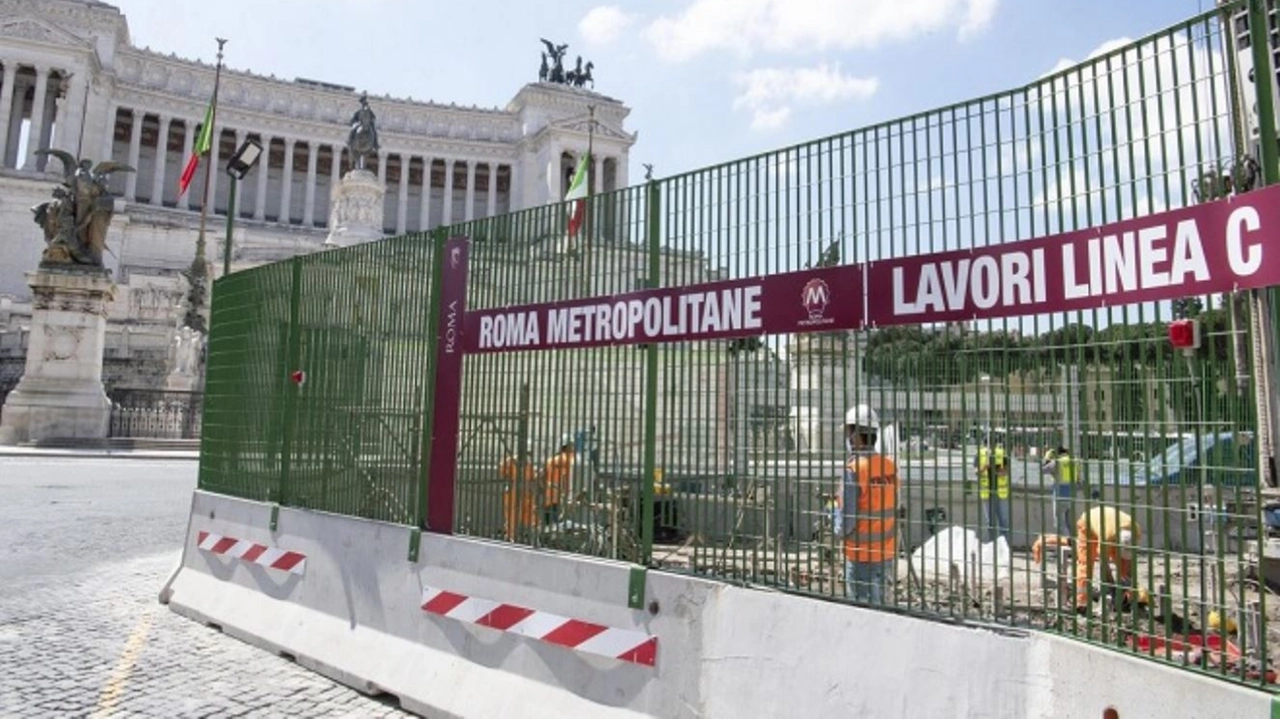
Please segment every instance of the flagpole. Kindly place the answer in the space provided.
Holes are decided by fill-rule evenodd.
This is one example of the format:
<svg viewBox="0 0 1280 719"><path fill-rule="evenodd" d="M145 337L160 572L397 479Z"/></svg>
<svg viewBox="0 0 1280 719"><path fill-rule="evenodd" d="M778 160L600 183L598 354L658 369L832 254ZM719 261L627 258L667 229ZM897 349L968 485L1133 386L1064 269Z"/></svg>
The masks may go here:
<svg viewBox="0 0 1280 719"><path fill-rule="evenodd" d="M587 164L587 199L584 211L584 221L585 225L583 261L584 268L583 279L583 296L590 295L591 266L590 261L592 233L592 203L594 167L595 163L593 154L594 120L595 105L588 105L589 114Z"/></svg>
<svg viewBox="0 0 1280 719"><path fill-rule="evenodd" d="M210 150L210 156L205 165L205 177L195 258L188 272L188 281L192 285L188 299L188 307L184 324L199 331L207 331L204 319L201 312L208 298L208 288L209 266L206 254L206 228L210 197L211 177L215 154ZM223 38L215 38L218 46L215 80L212 96L209 117L209 129L211 142L215 148L218 143L216 124L217 102L223 56L223 48L227 41Z"/></svg>

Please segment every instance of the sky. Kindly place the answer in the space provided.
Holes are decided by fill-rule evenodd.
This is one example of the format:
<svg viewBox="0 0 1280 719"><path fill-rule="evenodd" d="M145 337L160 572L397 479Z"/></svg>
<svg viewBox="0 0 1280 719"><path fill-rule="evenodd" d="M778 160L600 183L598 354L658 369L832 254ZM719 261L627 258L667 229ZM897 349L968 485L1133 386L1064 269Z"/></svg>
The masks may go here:
<svg viewBox="0 0 1280 719"><path fill-rule="evenodd" d="M597 90L633 108L626 129L640 133L630 159L631 184L641 181L647 162L660 177L764 152L1018 86L1120 40L1145 36L1211 7L1211 0L692 0L522 2L485 0L108 0L126 14L133 44L192 59L215 60L215 37L228 38L223 61L231 68L291 79L299 77L352 86L371 94L486 107L504 107L524 83L536 82L543 37L570 46L565 58L592 60Z"/></svg>

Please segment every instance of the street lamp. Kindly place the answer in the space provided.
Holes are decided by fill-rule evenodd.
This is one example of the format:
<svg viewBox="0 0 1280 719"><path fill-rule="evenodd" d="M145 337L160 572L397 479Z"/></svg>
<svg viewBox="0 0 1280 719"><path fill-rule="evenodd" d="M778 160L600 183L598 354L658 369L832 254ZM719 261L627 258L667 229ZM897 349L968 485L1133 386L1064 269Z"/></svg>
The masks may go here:
<svg viewBox="0 0 1280 719"><path fill-rule="evenodd" d="M224 276L230 273L232 250L232 233L236 210L236 197L237 185L256 164L263 152L262 146L255 139L249 138L241 145L228 161L226 171L231 179L227 215L226 238L224 248Z"/></svg>

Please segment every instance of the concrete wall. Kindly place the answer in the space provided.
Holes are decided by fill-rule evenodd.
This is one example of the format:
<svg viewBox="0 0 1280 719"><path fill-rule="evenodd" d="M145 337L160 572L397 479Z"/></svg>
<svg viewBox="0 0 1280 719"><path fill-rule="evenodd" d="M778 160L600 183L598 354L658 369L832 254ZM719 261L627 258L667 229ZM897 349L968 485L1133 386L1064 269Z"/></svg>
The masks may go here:
<svg viewBox="0 0 1280 719"><path fill-rule="evenodd" d="M172 585L171 607L182 614L221 626L226 632L296 658L302 664L361 689L396 694L407 709L436 716L654 716L669 717L858 716L1089 717L1113 706L1121 716L1270 716L1270 695L1058 637L953 626L772 592L730 586L679 575L649 572L643 610L627 608L628 566L453 537L423 535L419 561L408 562L409 530L404 527L281 508L277 532L269 531L270 506L196 492L182 566ZM657 636L657 665L650 667L598 657L420 611L424 585ZM307 554L304 574L288 574L198 550L194 544L201 529Z"/></svg>

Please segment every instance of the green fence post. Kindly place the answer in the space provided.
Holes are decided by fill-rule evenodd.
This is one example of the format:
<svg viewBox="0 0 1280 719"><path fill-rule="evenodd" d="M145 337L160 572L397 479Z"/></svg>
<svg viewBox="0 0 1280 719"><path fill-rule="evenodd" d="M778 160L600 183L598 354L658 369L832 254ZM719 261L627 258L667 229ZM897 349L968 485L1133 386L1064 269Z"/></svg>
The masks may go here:
<svg viewBox="0 0 1280 719"><path fill-rule="evenodd" d="M420 439L421 450L418 454L419 464L417 468L419 477L414 522L415 528L424 529L427 512L429 473L432 448L431 439L434 427L435 389L437 368L435 346L439 323L444 244L448 235L447 228L441 227L430 234L430 241L432 245L430 298L427 314L426 338L427 344L426 372L422 384L424 394L422 428ZM411 548L410 561L417 561L417 546L416 541Z"/></svg>
<svg viewBox="0 0 1280 719"><path fill-rule="evenodd" d="M288 374L278 380L285 384L286 389L285 393L284 414L282 421L281 459L279 481L276 493L276 503L288 506L288 485L292 461L294 426L296 419L298 395L303 383L292 382L289 374L303 369L299 366L301 355L301 332L300 321L302 282L302 258L290 259L292 273L290 297L290 312L287 344Z"/></svg>
<svg viewBox="0 0 1280 719"><path fill-rule="evenodd" d="M1248 0L1250 40L1254 70L1254 78L1260 147L1260 163L1262 167L1264 186L1280 182L1280 152L1278 152L1272 86L1268 79L1275 77L1271 59L1266 3L1262 0Z"/></svg>
<svg viewBox="0 0 1280 719"><path fill-rule="evenodd" d="M646 349L646 376L644 430L644 472L640 484L641 511L640 546L639 563L647 565L651 562L654 533L654 484L657 462L656 454L658 387L658 343L652 342ZM657 289L661 284L661 248L659 183L651 180L646 189L648 248L648 289Z"/></svg>
<svg viewBox="0 0 1280 719"><path fill-rule="evenodd" d="M1262 0L1248 0L1250 42L1254 68L1254 80L1260 148L1259 162L1262 168L1263 187L1280 182L1280 150L1277 145L1277 132L1275 120L1275 99L1272 92L1272 80L1275 76L1275 69L1272 65L1267 3ZM1268 301L1257 301L1253 303L1255 311L1264 310L1271 316L1258 318L1257 326L1270 328L1270 340L1280 336L1280 331L1274 309L1280 305L1280 288L1265 289ZM1263 668L1269 666L1266 614L1266 590L1259 593L1259 610L1258 614L1260 645L1257 649ZM1275 458L1258 451L1258 479L1260 487L1277 480ZM1266 527L1262 512L1263 502L1258 500L1256 521L1259 527ZM1273 366L1254 368L1255 378L1260 371L1270 374L1272 381L1276 380ZM1271 436L1276 426L1275 418L1266 413L1270 426L1263 429ZM1261 564L1265 539L1259 539L1258 556ZM1260 401L1275 406L1270 397L1263 397ZM1266 340L1260 337L1255 337L1254 342ZM1275 356L1277 348L1273 347L1271 355ZM1259 295L1265 290L1254 290Z"/></svg>

